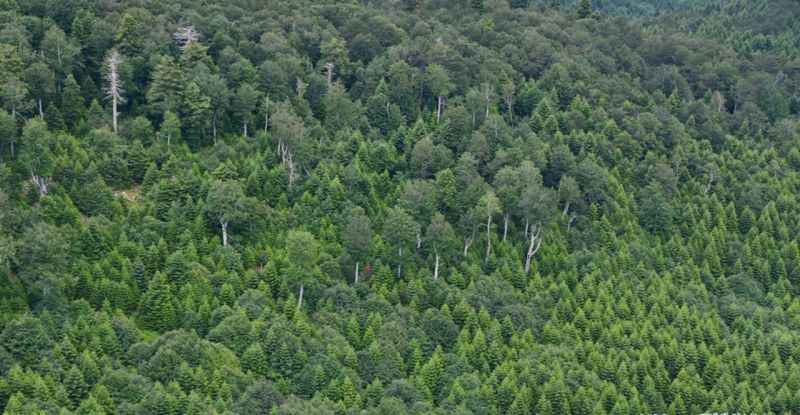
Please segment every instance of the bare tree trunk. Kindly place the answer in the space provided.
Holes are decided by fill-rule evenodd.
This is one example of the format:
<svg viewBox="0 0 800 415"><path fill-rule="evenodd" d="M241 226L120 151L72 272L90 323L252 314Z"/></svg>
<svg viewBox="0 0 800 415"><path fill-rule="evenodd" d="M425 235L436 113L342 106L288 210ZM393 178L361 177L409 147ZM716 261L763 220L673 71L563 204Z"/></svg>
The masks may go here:
<svg viewBox="0 0 800 415"><path fill-rule="evenodd" d="M42 99L40 96L38 99L38 109L40 117L40 118L44 119L44 115L43 108Z"/></svg>
<svg viewBox="0 0 800 415"><path fill-rule="evenodd" d="M578 217L574 214L572 214L569 219L567 225L567 231L569 231L570 230L572 225L576 219Z"/></svg>
<svg viewBox="0 0 800 415"><path fill-rule="evenodd" d="M220 221L222 232L223 242L223 246L227 247L228 245L228 222L226 221L221 221L223 220Z"/></svg>
<svg viewBox="0 0 800 415"><path fill-rule="evenodd" d="M212 116L212 131L214 144L216 144L217 136L217 121L219 110L220 109L215 109L215 110Z"/></svg>
<svg viewBox="0 0 800 415"><path fill-rule="evenodd" d="M302 284L301 283L298 297L297 310L298 310L301 308L303 299L304 291L304 285Z"/></svg>
<svg viewBox="0 0 800 415"><path fill-rule="evenodd" d="M327 74L326 75L327 79L328 89L330 89L332 85L332 83L334 64L332 63L328 63L324 66L327 70Z"/></svg>
<svg viewBox="0 0 800 415"><path fill-rule="evenodd" d="M508 225L509 219L509 215L507 212L504 216L504 225L503 238L503 242L505 242L507 238Z"/></svg>
<svg viewBox="0 0 800 415"><path fill-rule="evenodd" d="M269 105L270 101L268 96L266 96L265 99L265 116L264 133L266 134L268 129L269 123Z"/></svg>
<svg viewBox="0 0 800 415"><path fill-rule="evenodd" d="M11 155L12 159L15 158L15 150L14 141L11 141L10 143ZM16 106L12 104L12 111L11 116L12 114L12 119L16 124Z"/></svg>
<svg viewBox="0 0 800 415"><path fill-rule="evenodd" d="M117 104L117 100L116 96L112 96L112 107L113 125L114 133L118 135L118 115Z"/></svg>
<svg viewBox="0 0 800 415"><path fill-rule="evenodd" d="M439 269L439 265L440 257L437 251L435 254L435 261L434 276L434 280L438 280Z"/></svg>
<svg viewBox="0 0 800 415"><path fill-rule="evenodd" d="M48 179L44 177L39 176L32 173L31 175L31 179L34 185L37 189L40 195L40 196L44 196L48 194Z"/></svg>
<svg viewBox="0 0 800 415"><path fill-rule="evenodd" d="M526 240L528 236L529 225L529 222L527 218L526 219L524 232L524 236Z"/></svg>
<svg viewBox="0 0 800 415"><path fill-rule="evenodd" d="M288 163L288 182L289 188L293 188L292 187L296 177L295 172L295 166L290 155Z"/></svg>
<svg viewBox="0 0 800 415"><path fill-rule="evenodd" d="M108 85L106 89L107 97L112 99L112 117L113 129L116 135L118 132L118 103L124 102L122 85L119 74L118 69L121 59L116 50L112 50L106 59L105 63L108 69L107 79Z"/></svg>
<svg viewBox="0 0 800 415"><path fill-rule="evenodd" d="M418 231L417 236L417 241L416 245L417 249L420 249L422 240L421 239L421 235Z"/></svg>
<svg viewBox="0 0 800 415"><path fill-rule="evenodd" d="M443 105L444 97L440 95L439 97L438 95L437 115L437 123L439 123L440 122L443 111Z"/></svg>
<svg viewBox="0 0 800 415"><path fill-rule="evenodd" d="M354 282L356 285L359 281L359 262L356 262L355 271Z"/></svg>
<svg viewBox="0 0 800 415"><path fill-rule="evenodd" d="M399 257L398 263L397 274L398 278L401 277L402 256L403 251L402 248L403 247L400 247L398 253L398 259Z"/></svg>
<svg viewBox="0 0 800 415"><path fill-rule="evenodd" d="M568 214L570 206L570 202L568 200L565 204L562 215L563 214L565 216Z"/></svg>
<svg viewBox="0 0 800 415"><path fill-rule="evenodd" d="M712 187L713 183L715 179L715 176L713 172L711 172L709 178L709 180L706 186L705 185L704 193L707 194L709 193Z"/></svg>
<svg viewBox="0 0 800 415"><path fill-rule="evenodd" d="M465 257L467 257L468 253L468 251L473 242L475 238L475 234L476 232L474 227L473 230L472 236L465 238L464 248L463 255Z"/></svg>
<svg viewBox="0 0 800 415"><path fill-rule="evenodd" d="M248 127L247 122L244 122L243 125L243 133L245 138L249 137L248 136Z"/></svg>
<svg viewBox="0 0 800 415"><path fill-rule="evenodd" d="M487 234L487 243L485 261L488 261L488 258L491 252L491 237L490 233L491 225L491 215L490 215L487 220L486 228Z"/></svg>
<svg viewBox="0 0 800 415"><path fill-rule="evenodd" d="M542 242L541 233L541 226L537 226L536 231L531 231L529 246L526 255L526 259L524 271L527 275L529 273L532 259L534 255L538 252Z"/></svg>

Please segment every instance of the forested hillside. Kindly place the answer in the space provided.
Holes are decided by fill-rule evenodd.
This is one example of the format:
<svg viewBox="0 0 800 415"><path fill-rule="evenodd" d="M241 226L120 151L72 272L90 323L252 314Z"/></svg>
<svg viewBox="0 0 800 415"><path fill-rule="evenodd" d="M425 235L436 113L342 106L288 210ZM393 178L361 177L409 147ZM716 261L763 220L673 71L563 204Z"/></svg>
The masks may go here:
<svg viewBox="0 0 800 415"><path fill-rule="evenodd" d="M500 414L800 413L800 66L796 1L650 1L398 0L332 1L0 0L0 406L6 414Z"/></svg>

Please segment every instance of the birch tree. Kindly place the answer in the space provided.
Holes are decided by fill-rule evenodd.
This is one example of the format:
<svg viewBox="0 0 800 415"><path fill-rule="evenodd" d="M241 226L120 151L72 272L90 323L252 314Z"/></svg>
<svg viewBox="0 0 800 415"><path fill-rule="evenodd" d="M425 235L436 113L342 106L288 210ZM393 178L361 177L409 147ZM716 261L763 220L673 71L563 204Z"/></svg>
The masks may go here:
<svg viewBox="0 0 800 415"><path fill-rule="evenodd" d="M527 248L525 254L525 273L529 272L532 258L538 251L541 246L544 237L543 230L552 217L555 210L556 196L554 191L543 186L540 181L530 181L522 192L519 203L521 214L525 219L526 223L526 228L525 233L527 244Z"/></svg>
<svg viewBox="0 0 800 415"><path fill-rule="evenodd" d="M3 105L15 120L18 118L20 113L30 110L33 106L32 101L28 99L29 91L25 82L16 77L10 76L5 81L0 87L0 98L2 98Z"/></svg>
<svg viewBox="0 0 800 415"><path fill-rule="evenodd" d="M251 83L244 83L237 89L232 101L233 105L232 110L240 120L242 124L242 130L244 137L249 137L249 127L253 122L253 114L260 98L260 93Z"/></svg>
<svg viewBox="0 0 800 415"><path fill-rule="evenodd" d="M355 261L354 283L359 283L359 266L361 261L365 260L370 248L372 240L372 230L369 219L361 207L356 207L350 213L342 234L342 238L346 248Z"/></svg>
<svg viewBox="0 0 800 415"><path fill-rule="evenodd" d="M562 214L566 217L569 213L570 209L575 202L579 200L581 193L580 188L576 180L570 176L563 175L560 180L558 190L558 197L563 206Z"/></svg>
<svg viewBox="0 0 800 415"><path fill-rule="evenodd" d="M491 253L491 229L493 217L497 214L501 212L501 204L493 190L489 190L479 201L478 209L486 219L486 247L485 260L488 260Z"/></svg>
<svg viewBox="0 0 800 415"><path fill-rule="evenodd" d="M306 231L298 230L291 230L287 233L286 240L286 250L292 274L299 281L299 287L297 309L301 309L304 296L305 286L309 283L319 259L319 244L312 234Z"/></svg>
<svg viewBox="0 0 800 415"><path fill-rule="evenodd" d="M47 195L49 191L54 165L52 150L54 140L52 135L48 130L44 121L40 119L31 119L23 129L22 138L23 145L20 157L22 165L26 166L30 175L31 181L41 196Z"/></svg>
<svg viewBox="0 0 800 415"><path fill-rule="evenodd" d="M455 240L455 234L452 227L441 213L436 212L433 216L430 223L426 229L425 235L426 245L433 251L434 259L434 280L438 279L440 267L440 260L442 255L450 252Z"/></svg>
<svg viewBox="0 0 800 415"><path fill-rule="evenodd" d="M445 68L437 64L431 64L426 70L426 81L428 88L437 98L437 104L436 117L437 123L440 121L443 114L445 97L447 96L452 88L449 76Z"/></svg>
<svg viewBox="0 0 800 415"><path fill-rule="evenodd" d="M41 44L42 49L49 66L57 69L58 74L62 77L72 72L73 65L76 57L80 52L80 48L74 44L57 25L53 25L44 35Z"/></svg>
<svg viewBox="0 0 800 415"><path fill-rule="evenodd" d="M15 143L17 139L17 129L16 122L9 113L4 110L0 109L0 155L2 155L3 147L9 146L12 159L14 156L13 151ZM0 160L2 160L1 156Z"/></svg>
<svg viewBox="0 0 800 415"><path fill-rule="evenodd" d="M118 104L126 102L123 96L124 92L119 72L119 67L122 61L120 54L116 50L112 50L108 55L105 61L106 71L107 71L106 76L107 83L105 91L107 99L111 100L112 104L113 129L115 133L118 133Z"/></svg>
<svg viewBox="0 0 800 415"><path fill-rule="evenodd" d="M404 257L404 252L413 248L415 240L420 231L420 226L406 210L400 207L390 208L387 214L383 226L383 235L387 242L393 247L397 249L397 276L401 277L401 268Z"/></svg>
<svg viewBox="0 0 800 415"><path fill-rule="evenodd" d="M501 202L503 207L503 242L507 239L509 223L511 219L512 210L517 206L520 194L520 185L522 181L519 170L510 166L506 166L499 171L495 176L494 187Z"/></svg>
<svg viewBox="0 0 800 415"><path fill-rule="evenodd" d="M36 104L40 118L44 118L44 103L45 99L55 92L55 75L52 69L48 65L40 61L34 63L28 67L24 73L24 77L30 92L36 98Z"/></svg>
<svg viewBox="0 0 800 415"><path fill-rule="evenodd" d="M282 165L287 169L289 185L291 187L296 178L296 164L295 155L305 144L305 128L302 119L295 114L290 104L283 102L276 105L275 111L271 119L273 137L277 140L277 150L280 157Z"/></svg>
<svg viewBox="0 0 800 415"><path fill-rule="evenodd" d="M243 222L250 218L253 210L254 200L245 196L243 189L240 183L235 181L217 181L212 184L207 196L205 209L207 213L220 227L222 235L223 246L228 246L229 242L229 234L230 226L234 224Z"/></svg>

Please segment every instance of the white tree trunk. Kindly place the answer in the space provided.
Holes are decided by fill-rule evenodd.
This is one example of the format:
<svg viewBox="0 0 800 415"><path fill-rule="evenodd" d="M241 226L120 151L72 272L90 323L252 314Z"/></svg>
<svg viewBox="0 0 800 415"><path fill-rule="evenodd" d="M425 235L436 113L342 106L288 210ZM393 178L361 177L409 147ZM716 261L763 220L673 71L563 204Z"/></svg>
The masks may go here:
<svg viewBox="0 0 800 415"><path fill-rule="evenodd" d="M114 133L118 135L118 118L117 99L115 95L113 98L112 96L112 107L113 125Z"/></svg>
<svg viewBox="0 0 800 415"><path fill-rule="evenodd" d="M529 222L527 218L526 219L524 231L524 238L527 240L529 228Z"/></svg>
<svg viewBox="0 0 800 415"><path fill-rule="evenodd" d="M531 261L533 257L538 251L540 247L542 242L541 233L541 226L537 226L535 231L531 231L528 249L526 254L526 258L524 271L527 275L530 271Z"/></svg>
<svg viewBox="0 0 800 415"><path fill-rule="evenodd" d="M434 280L438 280L439 269L439 265L440 257L437 251L435 254L435 261L434 276Z"/></svg>
<svg viewBox="0 0 800 415"><path fill-rule="evenodd" d="M503 242L505 242L507 238L508 226L509 219L509 215L507 212L504 216L504 225L503 238Z"/></svg>
<svg viewBox="0 0 800 415"><path fill-rule="evenodd" d="M422 240L421 239L421 235L418 231L417 236L417 241L416 245L417 249L420 249Z"/></svg>
<svg viewBox="0 0 800 415"><path fill-rule="evenodd" d="M216 144L217 136L217 121L219 110L220 109L215 109L215 110L212 117L212 132L214 144Z"/></svg>
<svg viewBox="0 0 800 415"><path fill-rule="evenodd" d="M227 247L228 245L228 223L227 221L223 221L221 220L220 222L222 231L223 245L223 246Z"/></svg>
<svg viewBox="0 0 800 415"><path fill-rule="evenodd" d="M15 150L14 141L10 141L11 155L11 159L15 158ZM16 106L12 104L12 121L13 119L15 123L16 121Z"/></svg>
<svg viewBox="0 0 800 415"><path fill-rule="evenodd" d="M269 105L270 101L269 100L269 96L265 97L265 114L264 133L266 134L268 129L269 123Z"/></svg>
<svg viewBox="0 0 800 415"><path fill-rule="evenodd" d="M40 118L44 119L44 116L42 99L40 96L38 99L38 109L40 117Z"/></svg>
<svg viewBox="0 0 800 415"><path fill-rule="evenodd" d="M298 298L297 308L298 310L301 308L303 299L304 291L304 285L302 284L301 283Z"/></svg>
<svg viewBox="0 0 800 415"><path fill-rule="evenodd" d="M398 262L397 275L399 279L401 276L402 257L403 251L401 246L398 251Z"/></svg>
<svg viewBox="0 0 800 415"><path fill-rule="evenodd" d="M45 177L39 176L32 173L31 178L32 182L39 192L40 196L44 196L48 194L49 190L48 189L48 179Z"/></svg>
<svg viewBox="0 0 800 415"><path fill-rule="evenodd" d="M245 138L249 137L248 136L248 127L247 122L244 122L243 125L243 133Z"/></svg>
<svg viewBox="0 0 800 415"><path fill-rule="evenodd" d="M437 123L439 123L440 122L443 111L443 107L444 97L440 95L439 97L438 95L437 114Z"/></svg>
<svg viewBox="0 0 800 415"><path fill-rule="evenodd" d="M563 215L566 216L568 214L570 206L570 202L568 201L567 201L563 210Z"/></svg>
<svg viewBox="0 0 800 415"><path fill-rule="evenodd" d="M489 216L487 220L486 228L487 234L487 240L486 251L485 262L486 260L487 262L491 252L491 237L490 233L491 225L491 216Z"/></svg>
<svg viewBox="0 0 800 415"><path fill-rule="evenodd" d="M357 284L359 281L359 262L356 262L354 279L354 283Z"/></svg>

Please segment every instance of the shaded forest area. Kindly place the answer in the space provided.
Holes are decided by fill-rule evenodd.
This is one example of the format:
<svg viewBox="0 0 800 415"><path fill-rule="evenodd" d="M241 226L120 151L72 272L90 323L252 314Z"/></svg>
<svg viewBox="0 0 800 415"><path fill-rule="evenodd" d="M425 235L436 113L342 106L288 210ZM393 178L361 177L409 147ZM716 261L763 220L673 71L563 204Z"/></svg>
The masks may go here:
<svg viewBox="0 0 800 415"><path fill-rule="evenodd" d="M329 1L0 0L0 406L6 414L485 414L800 413L800 5L794 0L601 0L399 0Z"/></svg>

